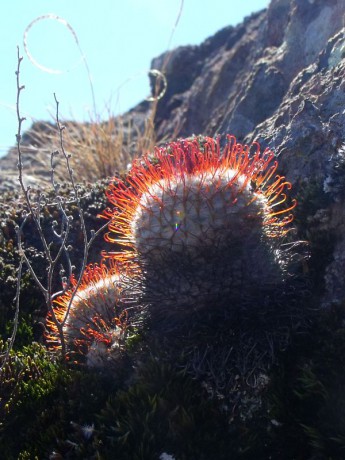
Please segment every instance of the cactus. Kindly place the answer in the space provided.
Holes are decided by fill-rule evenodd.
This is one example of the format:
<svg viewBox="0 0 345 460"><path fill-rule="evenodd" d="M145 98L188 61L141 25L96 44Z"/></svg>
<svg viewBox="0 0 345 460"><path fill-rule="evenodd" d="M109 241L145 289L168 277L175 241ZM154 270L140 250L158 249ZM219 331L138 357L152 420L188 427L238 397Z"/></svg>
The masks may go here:
<svg viewBox="0 0 345 460"><path fill-rule="evenodd" d="M104 363L114 357L114 352L120 353L127 334L128 312L127 308L131 301L125 291L126 287L125 280L129 277L124 272L120 273L116 264L110 262L106 266L106 263L88 265L84 273L82 282L77 290L75 290L76 280L72 277L71 281L72 287L54 301L54 311L59 322L64 323L63 330L69 349L68 358L76 361L76 356L85 355L89 367L102 367ZM48 333L46 335L47 342L51 347L60 348L59 332L49 313L47 320Z"/></svg>
<svg viewBox="0 0 345 460"><path fill-rule="evenodd" d="M222 310L226 316L235 318L241 310L252 311L263 306L257 301L258 293L264 298L285 280L290 252L282 249L282 242L291 228L293 217L291 213L296 204L296 200L289 200L287 193L292 185L276 173L278 164L269 148L261 152L259 144L240 145L234 136L228 135L224 146L219 139L201 137L182 140L157 148L154 152L136 160L125 178L115 180L110 184L106 194L113 207L105 210L101 216L110 219L106 240L121 250L103 254L105 259L100 266L89 266L84 275L83 282L73 297L73 278L72 289L55 301L55 309L59 322L64 321L64 332L71 348L88 355L87 362L91 365L100 365L115 348L119 349L128 325L128 302L145 312L151 327L156 323L162 331L178 328L198 311L216 312ZM48 320L48 325L54 333L54 323ZM53 343L56 333L47 338Z"/></svg>
<svg viewBox="0 0 345 460"><path fill-rule="evenodd" d="M276 175L277 165L273 152L267 149L262 153L258 144L254 143L250 146L239 144L233 136L228 135L226 144L221 146L221 139L195 138L178 141L156 149L153 154L145 156L134 162L126 178L112 182L107 192L107 197L114 207L105 211L104 216L111 219L106 240L124 246L123 251L109 255L122 262L139 264L143 280L143 303L150 305L151 313L171 321L176 313L195 311L204 307L229 304L229 299L244 303L259 291L269 289L284 278L288 257L280 248L293 217L290 211L297 205L293 199L290 203L285 192L292 187L283 177Z"/></svg>

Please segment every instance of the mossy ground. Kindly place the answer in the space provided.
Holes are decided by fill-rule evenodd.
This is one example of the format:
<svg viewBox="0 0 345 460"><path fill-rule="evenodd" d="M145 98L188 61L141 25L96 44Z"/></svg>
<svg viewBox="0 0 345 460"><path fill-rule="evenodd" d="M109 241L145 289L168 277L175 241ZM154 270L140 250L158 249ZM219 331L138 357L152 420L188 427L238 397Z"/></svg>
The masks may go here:
<svg viewBox="0 0 345 460"><path fill-rule="evenodd" d="M343 390L345 383L345 316L342 308L321 315L305 333L292 338L291 346L281 354L268 374L267 383L259 392L248 385L237 402L228 403L224 397L211 396L202 382L194 378L185 370L161 357L161 352L154 350L140 354L133 350L131 366L122 366L108 374L63 364L47 353L43 346L34 343L15 352L1 377L1 404L0 447L5 459L30 458L49 458L94 459L158 459L163 452L169 453L177 459L228 459L232 458L255 459L277 458L289 460L310 458L339 460L344 458L345 440L345 398ZM251 412L245 404L253 396L261 401Z"/></svg>

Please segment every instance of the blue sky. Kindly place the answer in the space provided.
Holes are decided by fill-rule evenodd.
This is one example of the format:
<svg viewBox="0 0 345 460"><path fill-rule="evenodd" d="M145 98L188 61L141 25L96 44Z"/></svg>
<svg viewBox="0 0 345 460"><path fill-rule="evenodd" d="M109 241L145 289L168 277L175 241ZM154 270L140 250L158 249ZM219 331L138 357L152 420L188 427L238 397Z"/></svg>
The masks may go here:
<svg viewBox="0 0 345 460"><path fill-rule="evenodd" d="M10 146L14 144L17 127L15 111L16 89L15 74L18 44L22 55L21 82L26 86L22 94L21 111L28 118L22 128L27 129L33 120L51 120L55 110L53 95L54 91L60 102L61 115L67 119L88 120L92 114L93 108L90 84L84 62L80 58L80 51L70 31L60 22L46 19L35 22L29 29L27 36L27 46L33 58L42 66L61 71L63 73L47 73L34 66L26 55L23 44L24 30L38 17L51 14L64 18L76 33L80 47L86 59L91 74L98 115L107 115L108 111L119 113L127 110L149 95L149 81L147 75L151 60L168 49L171 35L181 4L181 0L39 0L28 2L23 0L1 1L0 28L1 32L0 49L1 62L0 83L0 155L4 154ZM184 0L183 12L170 44L170 49L182 45L197 44L227 25L236 25L251 13L266 8L270 0L213 0L209 1L195 0Z"/></svg>

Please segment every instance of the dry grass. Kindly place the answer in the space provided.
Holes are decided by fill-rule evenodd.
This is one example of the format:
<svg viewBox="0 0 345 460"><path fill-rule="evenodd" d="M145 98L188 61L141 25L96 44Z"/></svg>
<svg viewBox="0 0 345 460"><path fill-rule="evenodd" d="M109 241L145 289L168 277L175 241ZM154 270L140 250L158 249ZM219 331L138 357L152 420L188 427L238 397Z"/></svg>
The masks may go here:
<svg viewBox="0 0 345 460"><path fill-rule="evenodd" d="M117 172L123 172L135 157L141 156L145 152L152 150L157 141L154 120L158 101L153 101L147 115L143 113L138 121L138 116L127 115L115 117L110 112L105 122L98 117L88 123L80 123L69 121L64 121L65 128L64 133L64 147L67 153L71 155L71 164L79 182L84 181L92 182L112 176ZM37 173L40 168L46 167L51 151L58 150L59 144L59 132L52 123L35 123L32 128L25 133L26 140L22 150L31 156L31 166ZM59 171L59 165L57 164L57 176L61 180L65 179L63 170Z"/></svg>
<svg viewBox="0 0 345 460"><path fill-rule="evenodd" d="M31 56L27 46L28 33L37 22L48 19L60 22L67 28L80 52L90 86L93 103L93 111L90 122L80 123L61 119L66 128L63 134L63 143L66 153L71 155L70 161L78 182L87 181L92 182L113 176L118 172L124 171L134 158L152 150L158 141L163 142L169 139L157 139L155 125L157 106L167 87L167 82L164 74L172 53L167 53L160 69L152 69L147 73L155 79L152 94L146 101L147 107L143 106L136 112L130 112L122 116L114 116L112 110L108 107L106 121L100 114L96 105L93 85L88 63L81 48L77 34L69 23L65 19L51 14L36 17L27 27L24 32L24 46L27 56L33 65L46 72L52 71L44 67ZM52 151L59 150L59 130L54 123L35 123L32 128L23 135L22 151L28 160L23 162L30 176L42 178L43 182L50 179L50 172L46 169ZM181 0L176 19L172 29L168 44L167 52L170 48L175 31L180 20L185 0ZM55 173L57 179L64 181L65 170L59 167L57 160ZM179 131L177 127L172 136L177 136Z"/></svg>
<svg viewBox="0 0 345 460"><path fill-rule="evenodd" d="M168 54L161 71L154 69L148 73L156 78L152 96L135 111L131 111L122 115L114 116L110 107L106 109L106 120L97 113L93 117L91 121L83 123L73 121L61 120L65 127L63 135L63 143L66 153L71 155L71 164L78 182L88 181L92 183L98 180L113 177L116 173L125 171L134 158L140 157L145 153L152 151L157 143L168 142L168 138L157 138L155 120L158 104L165 92L167 84L163 71L171 54ZM50 174L47 166L52 151L59 150L60 143L59 134L55 121L34 123L31 129L27 130L23 137L22 150L27 159L27 166L26 171L33 176L50 179ZM65 172L57 160L55 167L56 178L63 181ZM176 127L175 131L170 137L178 137L180 127Z"/></svg>

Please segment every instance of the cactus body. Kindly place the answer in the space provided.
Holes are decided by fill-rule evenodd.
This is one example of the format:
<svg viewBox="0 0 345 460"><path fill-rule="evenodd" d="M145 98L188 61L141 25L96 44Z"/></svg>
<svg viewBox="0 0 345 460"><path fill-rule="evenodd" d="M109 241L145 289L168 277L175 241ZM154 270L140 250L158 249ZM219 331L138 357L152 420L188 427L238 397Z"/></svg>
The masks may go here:
<svg viewBox="0 0 345 460"><path fill-rule="evenodd" d="M99 356L106 356L105 349L112 349L117 344L122 333L120 315L127 311L126 298L130 297L138 308L147 309L150 322L163 330L178 327L195 312L204 311L208 317L221 310L226 316L235 318L239 311L262 308L262 302L257 301L259 294L263 300L284 281L288 259L287 253L281 250L282 241L289 230L296 201L287 199L291 184L276 174L277 164L273 153L268 149L262 152L257 142L249 146L239 144L233 136L227 136L224 146L219 139L195 138L178 141L159 148L134 162L126 177L114 180L109 186L106 195L113 206L106 209L102 215L110 220L106 240L120 246L120 250L104 254L106 260L110 260L110 271L103 266L88 269L81 285L71 303L71 291L55 301L57 315L61 319L71 304L64 327L68 343L73 347L86 347L90 362L99 362Z"/></svg>
<svg viewBox="0 0 345 460"><path fill-rule="evenodd" d="M293 200L288 205L286 192L291 186L284 178L276 175L277 163L272 152L267 149L262 153L257 143L250 146L238 144L234 136L228 136L226 145L221 148L220 141L208 138L183 140L158 149L152 154L136 161L125 180L112 183L106 195L115 208L106 210L105 215L111 219L107 240L125 246L125 251L112 254L115 259L131 261L136 260L140 264L143 280L143 302L149 304L153 315L171 318L176 313L186 312L216 304L225 305L231 299L246 299L259 289L265 290L283 279L286 263L279 247L292 219L291 211L296 204Z"/></svg>

